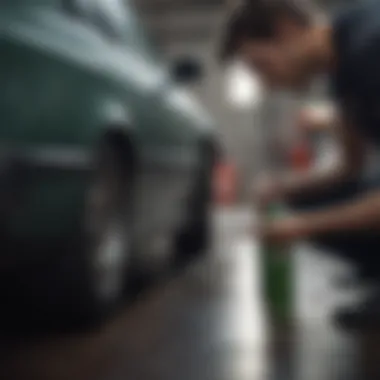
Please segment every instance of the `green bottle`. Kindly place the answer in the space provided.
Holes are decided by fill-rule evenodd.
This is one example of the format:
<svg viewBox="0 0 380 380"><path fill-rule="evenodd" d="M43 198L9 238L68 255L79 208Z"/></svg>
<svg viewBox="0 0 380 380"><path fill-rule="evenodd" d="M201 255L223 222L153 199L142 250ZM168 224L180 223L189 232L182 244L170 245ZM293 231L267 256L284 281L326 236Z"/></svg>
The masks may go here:
<svg viewBox="0 0 380 380"><path fill-rule="evenodd" d="M294 278L292 258L289 246L282 246L275 244L263 244L262 249L262 261L263 269L262 276L264 297L264 301L266 305L269 320L277 326L289 325L293 321L294 313L294 293L293 284ZM281 204L276 203L268 206L265 212L264 218L273 219L282 215L286 212L284 208Z"/></svg>

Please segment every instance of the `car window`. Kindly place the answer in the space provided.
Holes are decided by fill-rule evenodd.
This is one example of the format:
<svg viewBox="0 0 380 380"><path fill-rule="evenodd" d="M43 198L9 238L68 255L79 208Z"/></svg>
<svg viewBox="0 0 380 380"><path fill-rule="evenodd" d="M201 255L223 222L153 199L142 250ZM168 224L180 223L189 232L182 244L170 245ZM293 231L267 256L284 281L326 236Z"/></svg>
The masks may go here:
<svg viewBox="0 0 380 380"><path fill-rule="evenodd" d="M101 34L116 39L121 39L122 37L121 23L123 22L123 15L115 9L116 0L63 0L64 10L73 16L81 18L83 21L96 27Z"/></svg>
<svg viewBox="0 0 380 380"><path fill-rule="evenodd" d="M66 13L68 13L73 16L88 18L88 22L90 18L91 9L93 5L93 1L91 0L62 0L62 2L63 8Z"/></svg>
<svg viewBox="0 0 380 380"><path fill-rule="evenodd" d="M156 59L161 60L161 53L157 44L149 33L147 28L143 24L139 15L135 8L131 3L131 1L125 0L123 1L128 10L129 18L130 22L129 24L130 28L127 33L134 41L131 41L138 44L144 49L147 54L152 55Z"/></svg>
<svg viewBox="0 0 380 380"><path fill-rule="evenodd" d="M126 37L132 28L131 21L129 15L125 6L124 5L123 0L93 0L95 4L95 11L93 15L94 20L103 31L111 37L113 37L121 41L125 40Z"/></svg>
<svg viewBox="0 0 380 380"><path fill-rule="evenodd" d="M131 2L127 0L94 0L97 2L98 16L103 28L107 28L109 33L117 38L126 45L134 48L147 56L151 56L156 60L160 60L160 54L156 45L148 34Z"/></svg>
<svg viewBox="0 0 380 380"><path fill-rule="evenodd" d="M147 57L151 57L156 60L160 60L160 55L156 46L152 43L140 21L140 20L131 3L125 0L65 0L66 9L70 11L73 15L79 16L83 18L88 22L94 25L104 36L134 49Z"/></svg>

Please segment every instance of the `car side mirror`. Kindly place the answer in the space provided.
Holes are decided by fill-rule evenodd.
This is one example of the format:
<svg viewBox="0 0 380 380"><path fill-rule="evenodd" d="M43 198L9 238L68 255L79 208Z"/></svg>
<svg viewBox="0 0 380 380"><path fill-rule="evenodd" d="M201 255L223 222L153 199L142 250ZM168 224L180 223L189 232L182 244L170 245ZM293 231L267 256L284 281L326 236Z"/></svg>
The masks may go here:
<svg viewBox="0 0 380 380"><path fill-rule="evenodd" d="M180 84L190 84L198 81L202 79L203 75L203 68L199 61L191 57L187 58L182 58L176 61L172 66L171 74L174 81Z"/></svg>

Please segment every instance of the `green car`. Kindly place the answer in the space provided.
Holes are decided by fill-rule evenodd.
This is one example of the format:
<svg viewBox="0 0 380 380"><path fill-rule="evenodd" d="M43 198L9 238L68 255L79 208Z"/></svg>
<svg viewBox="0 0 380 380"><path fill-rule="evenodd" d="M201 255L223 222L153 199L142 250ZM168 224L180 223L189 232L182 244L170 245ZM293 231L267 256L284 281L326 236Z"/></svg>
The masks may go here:
<svg viewBox="0 0 380 380"><path fill-rule="evenodd" d="M1 182L0 213L3 272L1 279L13 288L12 298L23 294L57 310L63 306L83 315L94 315L112 309L122 298L130 284L159 268L200 253L206 249L209 241L208 211L211 198L211 183L217 144L214 122L184 86L199 77L200 71L195 61L187 59L170 66L162 57L146 35L134 8L127 0L0 0L1 37L0 48Z"/></svg>

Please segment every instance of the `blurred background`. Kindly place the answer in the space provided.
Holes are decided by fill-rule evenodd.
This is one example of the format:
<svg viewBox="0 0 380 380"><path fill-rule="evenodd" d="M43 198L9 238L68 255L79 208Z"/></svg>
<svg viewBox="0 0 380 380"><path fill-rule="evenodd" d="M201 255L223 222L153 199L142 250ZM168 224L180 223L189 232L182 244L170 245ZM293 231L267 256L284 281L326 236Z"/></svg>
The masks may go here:
<svg viewBox="0 0 380 380"><path fill-rule="evenodd" d="M337 280L352 269L302 242L292 249L289 281L295 284L293 294L279 296L293 303L296 316L294 326L279 327L271 322L264 307L266 294L262 288L263 276L267 275L262 265L262 245L250 235L249 230L256 217L250 199L252 182L263 170L287 168L297 164L292 159L299 135L296 125L302 112L321 114L331 112L332 105L329 100L323 79L314 86L308 94L299 98L285 94L271 94L263 92L257 79L237 63L223 68L216 58L222 27L231 8L235 6L235 0L131 0L150 40L165 61L172 62L181 57L194 58L202 64L203 78L185 86L185 98L198 101L211 116L216 127L214 141L217 147L216 171L208 174L213 176L214 196L211 212L211 243L203 253L137 287L119 311L99 325L77 331L52 332L46 328L50 314L38 328L27 321L32 319L34 301L44 299L40 294L56 281L54 274L41 276L41 271L53 273L42 264L30 282L24 282L32 295L17 293L8 271L4 271L3 288L10 290L4 310L11 304L23 305L15 316L3 322L4 334L1 340L0 378L6 380L176 380L225 380L298 379L303 380L380 379L379 354L376 334L351 334L341 331L332 324L330 317L336 307L357 297L358 291L342 290ZM146 201L144 189L156 190L156 197L167 194L167 188L159 185L168 178L158 170L143 172L140 192L143 218L160 223L159 215L165 214L164 204L171 204L173 198L164 196L161 209ZM329 165L338 152L329 133L319 133L302 146L301 161L306 160L308 165ZM73 205L75 188L66 187L65 203L40 222L53 225L63 210ZM339 5L339 1L328 0L314 4L329 14ZM173 162L185 161L186 141L181 139L181 150L174 154ZM9 71L21 73L18 64L5 59L3 64ZM4 19L13 17L12 2L4 1ZM59 264L65 279L74 276L71 267ZM11 102L8 90L17 88L4 84L2 100ZM156 275L161 265L161 260L148 256ZM50 306L55 308L61 298L51 291ZM367 167L376 167L379 159L374 152ZM154 140L165 142L159 133L148 147L160 147ZM34 288L32 283L45 276L48 281ZM50 76L52 94L55 86L63 85ZM57 199L44 196L48 208ZM184 175L181 179L185 189L191 188ZM70 287L69 295L77 297L77 288ZM13 218L31 213L32 207L25 213L13 213ZM33 12L24 11L22 18L33 17ZM65 188L65 180L59 179L57 187ZM144 244L152 243L151 238L143 235ZM15 280L23 284L24 271ZM71 139L63 133L62 141L67 142ZM40 75L47 78L52 73L47 71ZM35 207L43 210L43 200ZM39 0L42 7L50 1ZM65 322L66 315L59 312L61 319ZM19 113L33 111L20 108ZM21 248L34 251L30 245ZM113 15L116 20L120 5ZM57 155L49 155L51 163ZM173 133L175 143L180 139ZM112 0L101 0L111 5ZM27 199L40 199L34 195ZM170 182L171 189L177 185ZM17 266L22 259L18 256Z"/></svg>
<svg viewBox="0 0 380 380"><path fill-rule="evenodd" d="M255 175L262 171L266 165L271 165L279 161L294 137L294 122L297 112L302 106L309 107L325 108L328 101L324 82L316 83L309 95L298 99L288 94L264 94L257 80L238 63L232 64L228 67L223 67L215 59L218 50L222 27L231 9L240 2L236 1L176 1L175 5L168 0L141 0L136 2L151 34L160 45L163 52L170 58L183 54L196 56L202 63L206 74L202 82L192 86L191 90L202 102L216 119L225 154L233 161L239 173L238 193L241 200L246 200L249 193L249 187ZM338 0L312 2L324 12L332 12L343 3ZM280 148L275 155L272 149L266 154L273 144ZM279 135L275 133L275 128L282 131ZM349 0L353 3L360 0Z"/></svg>

